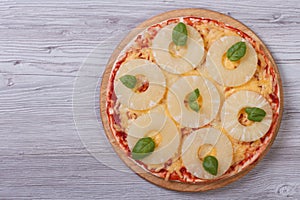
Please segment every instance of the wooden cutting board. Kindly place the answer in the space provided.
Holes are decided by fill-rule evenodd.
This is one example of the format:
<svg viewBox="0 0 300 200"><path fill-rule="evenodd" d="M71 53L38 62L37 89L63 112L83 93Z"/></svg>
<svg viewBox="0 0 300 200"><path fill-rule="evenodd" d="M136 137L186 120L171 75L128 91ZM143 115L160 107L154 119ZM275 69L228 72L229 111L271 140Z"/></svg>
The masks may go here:
<svg viewBox="0 0 300 200"><path fill-rule="evenodd" d="M283 97L282 84L278 69L276 64L268 49L255 33L254 33L246 26L240 22L226 15L213 11L202 9L183 9L179 10L175 10L164 13L151 18L145 21L139 25L128 34L115 49L110 58L107 65L102 79L100 95L100 109L103 126L106 134L111 144L118 155L126 164L130 168L140 176L145 179L157 185L168 189L180 191L187 191L191 192L211 190L224 186L232 182L237 180L249 172L264 156L267 153L276 137L279 128L283 110ZM113 68L114 63L121 52L128 44L133 39L143 30L152 25L171 18L181 17L183 16L189 16L209 18L222 22L238 29L247 34L257 42L258 42L262 50L263 50L273 66L278 76L278 82L280 90L280 108L278 121L276 129L267 147L260 157L241 171L233 176L224 179L216 180L212 180L208 182L191 184L189 183L183 183L172 181L166 181L147 172L129 158L119 146L110 128L106 111L107 90L110 74Z"/></svg>

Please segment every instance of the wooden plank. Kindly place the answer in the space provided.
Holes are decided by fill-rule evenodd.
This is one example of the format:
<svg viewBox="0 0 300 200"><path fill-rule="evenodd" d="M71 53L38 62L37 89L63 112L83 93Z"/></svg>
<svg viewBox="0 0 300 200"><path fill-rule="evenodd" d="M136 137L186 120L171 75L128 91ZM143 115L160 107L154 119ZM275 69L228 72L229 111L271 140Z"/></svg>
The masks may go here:
<svg viewBox="0 0 300 200"><path fill-rule="evenodd" d="M1 0L0 5L0 136L0 199L30 199L34 198L71 199L93 199L97 198L110 199L150 199L198 198L217 199L239 199L243 198L254 199L300 199L300 171L299 167L300 143L299 127L300 113L299 49L300 37L300 6L297 0L275 1L245 1L237 2L232 0L208 2L176 0L145 1L141 4L138 0L127 1L113 0L89 0L85 1L75 0L56 0L52 1L32 0ZM263 161L243 179L224 188L200 194L178 193L162 189L148 183L129 171L108 146L101 143L98 153L107 160L100 162L92 157L80 141L73 121L72 108L72 100L73 84L80 66L89 53L97 44L113 35L117 35L126 32L148 18L165 11L185 7L191 7L212 9L231 16L239 20L258 34L272 52L281 72L285 94L285 110L280 131L271 150ZM101 57L108 59L112 48L107 46L107 51ZM94 79L98 79L98 75L93 75ZM106 166L108 162L113 168Z"/></svg>

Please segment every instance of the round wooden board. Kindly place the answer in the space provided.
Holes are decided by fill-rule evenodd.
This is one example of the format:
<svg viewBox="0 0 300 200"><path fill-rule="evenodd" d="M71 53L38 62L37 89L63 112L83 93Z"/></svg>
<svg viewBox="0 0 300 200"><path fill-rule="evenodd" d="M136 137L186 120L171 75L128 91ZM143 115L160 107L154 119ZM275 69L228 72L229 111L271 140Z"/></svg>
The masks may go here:
<svg viewBox="0 0 300 200"><path fill-rule="evenodd" d="M129 33L122 41L114 51L108 63L102 79L100 95L100 109L103 126L107 136L114 149L119 156L127 165L130 168L141 177L157 185L172 190L189 192L204 191L219 188L239 179L250 171L264 156L270 148L276 136L279 129L283 110L283 97L282 84L278 69L276 64L268 49L266 47L256 34L251 31L250 29L240 22L226 15L213 11L201 9L181 9L171 11L161 14L149 19L142 23ZM114 64L118 56L128 43L140 33L140 31L152 25L171 18L182 17L184 16L189 16L209 18L222 22L238 29L249 35L251 37L259 44L274 67L278 77L278 82L280 90L280 104L278 122L271 140L263 153L258 157L260 158L256 160L250 165L249 165L240 172L230 177L218 180L201 183L192 184L190 183L183 183L172 181L166 181L147 172L128 157L120 147L113 134L110 128L106 111L107 89L110 75Z"/></svg>

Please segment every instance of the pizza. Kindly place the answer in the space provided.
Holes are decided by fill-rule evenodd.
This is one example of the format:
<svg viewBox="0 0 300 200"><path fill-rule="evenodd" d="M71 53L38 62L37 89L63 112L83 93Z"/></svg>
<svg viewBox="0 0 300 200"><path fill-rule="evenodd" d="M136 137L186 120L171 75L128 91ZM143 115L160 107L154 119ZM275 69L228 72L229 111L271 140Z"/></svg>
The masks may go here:
<svg viewBox="0 0 300 200"><path fill-rule="evenodd" d="M248 168L259 160L273 141L278 130L282 109L282 96L279 73L268 51L262 47L262 43L237 27L231 26L217 19L188 15L183 15L164 19L149 25L131 38L112 60L104 90L102 117L107 119L104 123L117 149L123 156L127 160L153 176L163 181L187 184L204 184L233 177Z"/></svg>

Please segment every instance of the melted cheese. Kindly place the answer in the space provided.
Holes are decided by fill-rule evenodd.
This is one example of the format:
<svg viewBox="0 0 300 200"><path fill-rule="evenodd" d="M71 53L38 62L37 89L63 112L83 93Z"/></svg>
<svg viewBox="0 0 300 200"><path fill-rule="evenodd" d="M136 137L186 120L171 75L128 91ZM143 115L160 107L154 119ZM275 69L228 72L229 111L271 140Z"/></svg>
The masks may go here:
<svg viewBox="0 0 300 200"><path fill-rule="evenodd" d="M209 48L213 42L225 36L234 36L238 35L236 33L229 30L225 30L225 29L219 26L217 26L212 22L208 22L210 23L199 24L195 25L196 29L200 32L204 40L206 50L209 49Z"/></svg>
<svg viewBox="0 0 300 200"><path fill-rule="evenodd" d="M168 171L166 176L165 179L166 180L168 180L171 174L174 172L181 178L183 178L183 176L181 172L180 171L182 167L183 166L182 161L181 159L176 159L178 160L173 160L171 165L167 167L167 171Z"/></svg>

